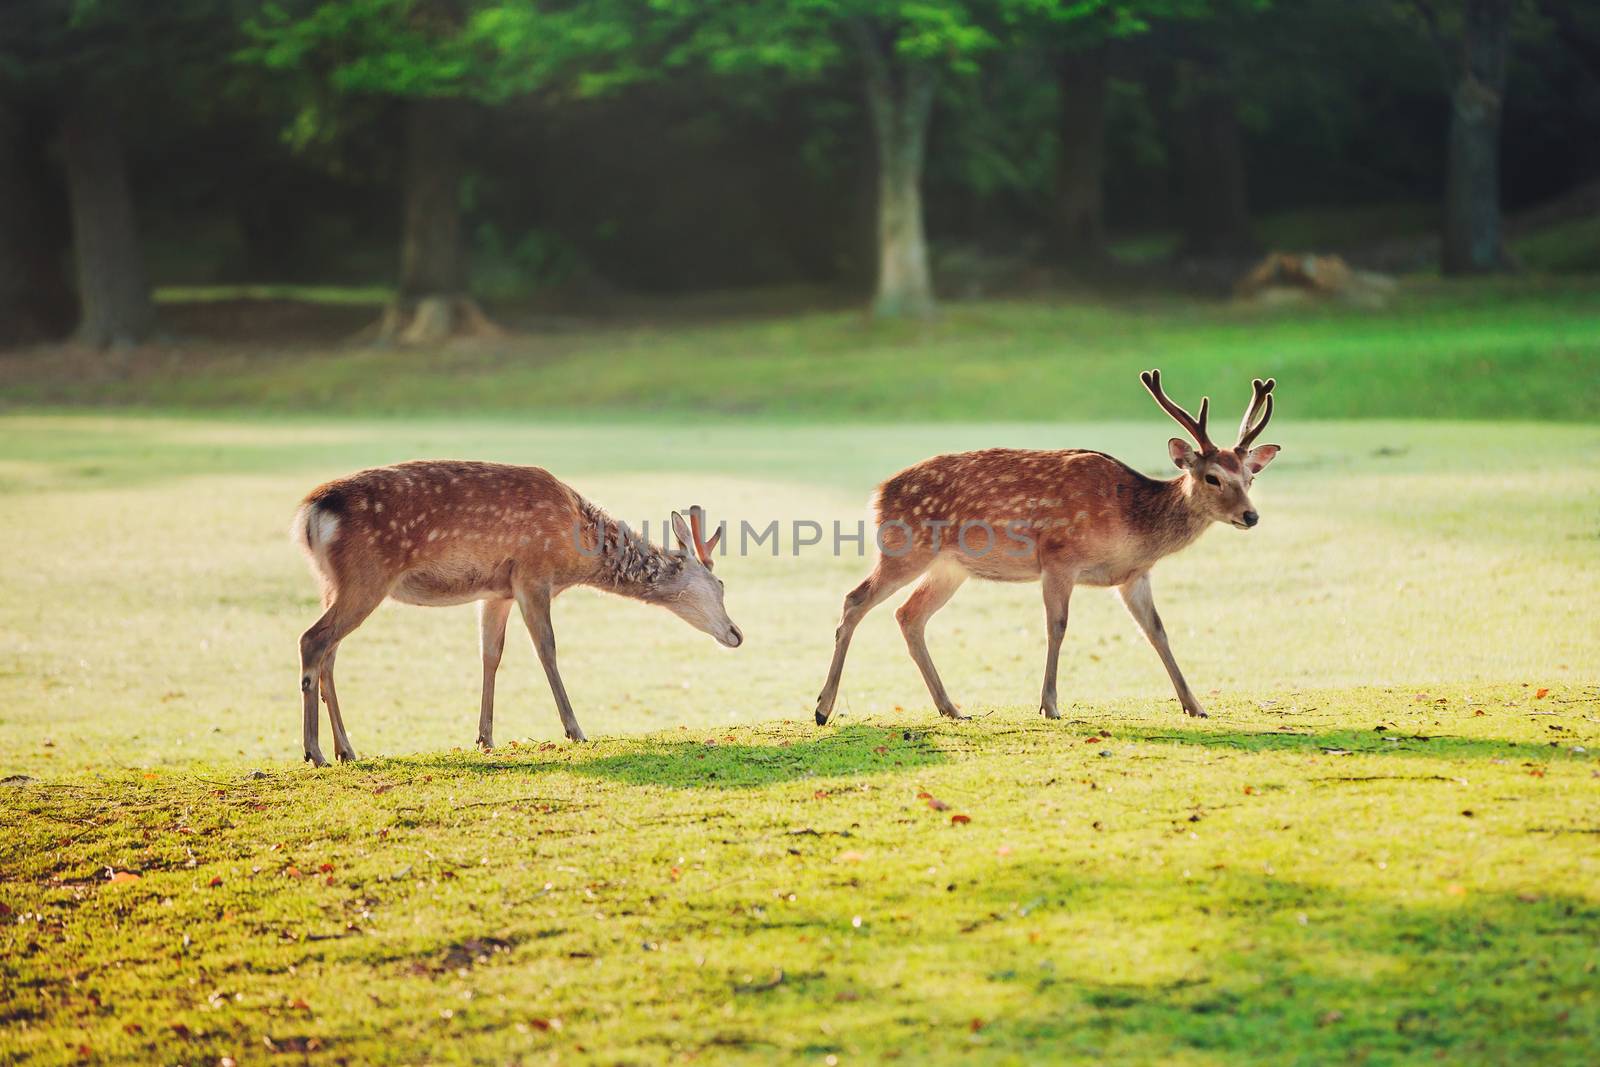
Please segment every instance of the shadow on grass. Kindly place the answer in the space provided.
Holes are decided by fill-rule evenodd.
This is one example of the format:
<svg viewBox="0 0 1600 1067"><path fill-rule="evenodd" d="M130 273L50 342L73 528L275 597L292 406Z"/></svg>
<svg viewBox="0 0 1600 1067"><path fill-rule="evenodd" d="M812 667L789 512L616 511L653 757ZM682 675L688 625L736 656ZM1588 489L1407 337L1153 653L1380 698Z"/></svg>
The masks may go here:
<svg viewBox="0 0 1600 1067"><path fill-rule="evenodd" d="M1034 986L1031 1004L1053 1003L1055 1010L1030 1007L994 1027L997 1044L1038 1048L1064 1040L1080 1054L1096 1058L1148 1054L1161 1058L1207 1055L1274 1063L1424 1060L1454 1056L1482 1062L1569 1062L1594 1040L1600 1011L1592 996L1592 935L1600 910L1593 901L1562 895L1488 893L1451 897L1439 891L1406 901L1384 893L1343 893L1324 886L1232 874L1217 880L1196 907L1199 921L1225 936L1196 951L1186 974L1159 982L1115 982L1091 973L1059 971L1045 957L1003 977ZM1160 896L1159 886L1134 882L1115 889L1133 898L1130 912ZM1090 909L1104 908L1106 885L1078 889ZM1044 890L1057 872L1040 870L1035 881Z"/></svg>
<svg viewBox="0 0 1600 1067"><path fill-rule="evenodd" d="M591 755L587 747L565 748L560 758L486 761L479 759L408 757L402 762L408 767L434 765L450 771L505 775L559 772L609 779L627 784L710 789L752 788L803 779L896 773L947 762L948 757L927 739L925 730L852 725L818 734L814 739L796 742L782 741L768 745L682 741L600 742L599 748L623 747L626 751Z"/></svg>
<svg viewBox="0 0 1600 1067"><path fill-rule="evenodd" d="M1596 902L1573 895L1499 892L1447 894L1443 885L1398 896L1391 891L1349 892L1326 886L1232 872L1184 885L1178 897L1170 879L1070 881L1058 864L1032 864L993 871L995 877L966 882L948 929L962 932L961 951L920 974L916 993L839 968L766 995L807 1004L901 999L906 1011L884 1030L894 1005L883 1005L876 1021L836 1015L834 1037L803 1050L817 1055L916 1040L929 1043L927 1063L952 1054L969 1061L1300 1063L1399 1062L1592 1062L1593 1041L1600 1032L1600 1003L1593 995L1593 931L1600 918ZM880 922L871 930L876 958L893 962L920 950L929 934L925 927ZM1082 930L1143 930L1138 943L1151 954L1142 966L1102 955ZM1008 1006L994 1016L973 1019L978 1004ZM1071 915L1064 928L1050 913Z"/></svg>
<svg viewBox="0 0 1600 1067"><path fill-rule="evenodd" d="M1547 743L1489 738L1469 738L1444 734L1424 735L1397 730L1341 730L1312 733L1284 731L1237 731L1178 727L1165 728L1120 728L1112 730L1112 736L1134 740L1231 749L1249 752L1284 752L1314 754L1396 755L1425 756L1448 760L1476 759L1547 760L1558 751Z"/></svg>

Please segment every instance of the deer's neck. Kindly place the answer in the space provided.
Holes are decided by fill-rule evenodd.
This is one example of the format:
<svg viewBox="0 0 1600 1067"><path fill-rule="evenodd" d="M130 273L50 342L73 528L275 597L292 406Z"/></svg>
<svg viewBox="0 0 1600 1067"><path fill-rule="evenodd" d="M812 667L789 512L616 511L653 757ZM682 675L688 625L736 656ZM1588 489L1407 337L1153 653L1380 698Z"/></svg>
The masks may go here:
<svg viewBox="0 0 1600 1067"><path fill-rule="evenodd" d="M1181 476L1169 481L1155 481L1145 487L1136 525L1151 562L1181 550L1194 542L1212 522L1200 511L1192 498L1190 479Z"/></svg>
<svg viewBox="0 0 1600 1067"><path fill-rule="evenodd" d="M681 582L684 561L681 556L661 549L585 500L582 506L586 552L590 554L593 566L585 583L612 593L647 602L657 602L669 598Z"/></svg>

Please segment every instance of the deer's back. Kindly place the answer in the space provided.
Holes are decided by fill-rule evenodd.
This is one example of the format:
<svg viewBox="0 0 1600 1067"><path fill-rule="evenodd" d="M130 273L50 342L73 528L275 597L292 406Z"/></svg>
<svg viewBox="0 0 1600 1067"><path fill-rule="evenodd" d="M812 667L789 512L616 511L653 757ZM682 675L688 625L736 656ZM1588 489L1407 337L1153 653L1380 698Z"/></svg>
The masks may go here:
<svg viewBox="0 0 1600 1067"><path fill-rule="evenodd" d="M427 604L452 603L509 593L509 575L514 566L560 576L581 574L587 567L573 535L581 519L582 498L543 468L471 461L438 460L409 462L365 470L323 484L305 497L306 543L319 567L338 580L357 572L390 581L395 598Z"/></svg>
<svg viewBox="0 0 1600 1067"><path fill-rule="evenodd" d="M885 551L894 551L902 529L885 527L889 522L910 527L911 550L949 552L976 576L999 580L1027 580L1038 576L1041 558L1053 556L1081 561L1085 582L1108 583L1141 564L1146 528L1157 521L1152 513L1168 486L1103 453L1085 450L994 449L936 456L897 473L880 486L874 505Z"/></svg>

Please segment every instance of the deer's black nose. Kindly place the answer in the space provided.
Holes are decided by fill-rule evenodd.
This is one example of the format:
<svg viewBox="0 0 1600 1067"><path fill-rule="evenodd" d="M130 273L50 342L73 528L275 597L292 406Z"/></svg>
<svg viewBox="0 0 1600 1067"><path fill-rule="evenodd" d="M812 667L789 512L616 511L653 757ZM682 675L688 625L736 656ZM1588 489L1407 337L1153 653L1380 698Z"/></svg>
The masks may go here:
<svg viewBox="0 0 1600 1067"><path fill-rule="evenodd" d="M1259 516L1256 511L1250 510L1242 514L1242 521L1246 527L1253 527L1259 522Z"/></svg>

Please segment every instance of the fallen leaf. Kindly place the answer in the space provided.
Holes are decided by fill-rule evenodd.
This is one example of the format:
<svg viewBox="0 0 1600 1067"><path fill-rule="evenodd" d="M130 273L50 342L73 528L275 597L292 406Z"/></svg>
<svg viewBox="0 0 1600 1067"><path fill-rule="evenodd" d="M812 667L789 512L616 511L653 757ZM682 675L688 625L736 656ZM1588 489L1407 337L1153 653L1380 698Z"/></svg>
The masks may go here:
<svg viewBox="0 0 1600 1067"><path fill-rule="evenodd" d="M963 814L955 814L950 817L952 825L960 825L967 824L971 822L970 816Z"/></svg>
<svg viewBox="0 0 1600 1067"><path fill-rule="evenodd" d="M926 801L927 806L934 811L941 811L948 810L949 806L948 804L935 798L930 796Z"/></svg>
<svg viewBox="0 0 1600 1067"><path fill-rule="evenodd" d="M1445 892L1449 895L1458 896L1462 896L1466 895L1467 891L1465 887L1459 884L1451 884L1446 887Z"/></svg>
<svg viewBox="0 0 1600 1067"><path fill-rule="evenodd" d="M329 873L334 870L334 866L328 862L324 862L319 865L318 870L321 873Z"/></svg>
<svg viewBox="0 0 1600 1067"><path fill-rule="evenodd" d="M1535 694L1535 699L1541 699L1547 696L1549 692L1549 688L1538 688Z"/></svg>
<svg viewBox="0 0 1600 1067"><path fill-rule="evenodd" d="M115 883L129 883L141 881L141 876L136 873L128 871L121 871L113 873L108 882Z"/></svg>
<svg viewBox="0 0 1600 1067"><path fill-rule="evenodd" d="M1092 736L1086 739L1085 739L1083 743L1088 744L1099 743L1104 739L1098 736Z"/></svg>
<svg viewBox="0 0 1600 1067"><path fill-rule="evenodd" d="M969 1029L974 1033L981 1031L985 1026L985 1022L979 1018L973 1018L969 1024Z"/></svg>
<svg viewBox="0 0 1600 1067"><path fill-rule="evenodd" d="M887 746L881 745L874 747L873 752L877 755L885 755L888 751Z"/></svg>
<svg viewBox="0 0 1600 1067"><path fill-rule="evenodd" d="M217 887L223 885L223 879L219 876L213 876L209 881L208 886L213 887Z"/></svg>
<svg viewBox="0 0 1600 1067"><path fill-rule="evenodd" d="M1243 793L1246 795L1254 795L1255 793L1254 787L1248 785L1243 787Z"/></svg>
<svg viewBox="0 0 1600 1067"><path fill-rule="evenodd" d="M847 850L838 854L836 858L838 862L859 862L865 859L865 853L855 850Z"/></svg>
<svg viewBox="0 0 1600 1067"><path fill-rule="evenodd" d="M285 876L297 878L302 877L302 873L297 866L288 866L284 871Z"/></svg>
<svg viewBox="0 0 1600 1067"><path fill-rule="evenodd" d="M1010 846L1001 845L997 850L997 856L1002 857L1006 857L1011 855L1013 851Z"/></svg>

